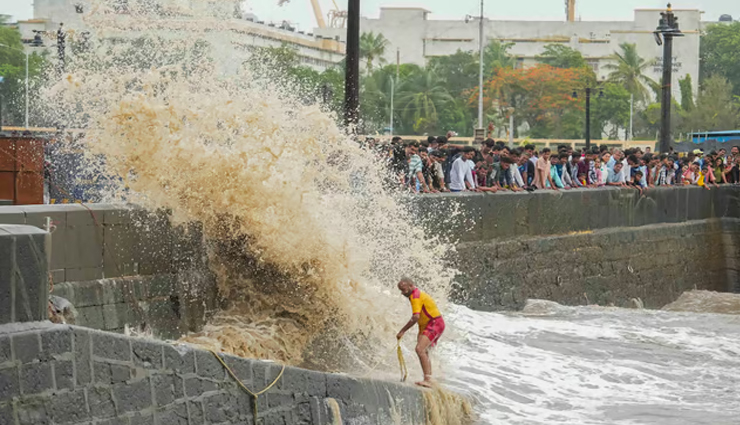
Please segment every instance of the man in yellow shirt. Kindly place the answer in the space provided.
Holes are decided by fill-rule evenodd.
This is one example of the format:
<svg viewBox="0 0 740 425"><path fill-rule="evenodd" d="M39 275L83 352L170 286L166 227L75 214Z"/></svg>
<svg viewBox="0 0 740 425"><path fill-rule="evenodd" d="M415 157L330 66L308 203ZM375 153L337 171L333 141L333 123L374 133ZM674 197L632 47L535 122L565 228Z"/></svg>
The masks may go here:
<svg viewBox="0 0 740 425"><path fill-rule="evenodd" d="M424 376L424 380L415 384L426 387L431 387L432 381L432 370L431 361L428 353L429 349L435 346L445 329L445 323L433 299L427 294L416 287L411 279L403 277L397 285L402 294L410 299L412 310L412 316L408 323L404 326L398 334L396 338L401 339L406 332L415 325L418 324L419 328L419 333L417 339L416 352L419 358Z"/></svg>

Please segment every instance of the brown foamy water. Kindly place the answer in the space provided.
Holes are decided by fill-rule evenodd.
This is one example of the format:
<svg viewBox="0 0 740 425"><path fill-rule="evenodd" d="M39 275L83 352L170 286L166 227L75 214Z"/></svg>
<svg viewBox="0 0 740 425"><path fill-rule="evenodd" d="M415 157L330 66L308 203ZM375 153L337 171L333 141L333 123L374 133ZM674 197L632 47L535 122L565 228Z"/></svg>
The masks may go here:
<svg viewBox="0 0 740 425"><path fill-rule="evenodd" d="M663 307L661 310L683 312L706 313L728 314L740 315L740 294L720 293L712 291L697 290L683 292L677 300Z"/></svg>
<svg viewBox="0 0 740 425"><path fill-rule="evenodd" d="M92 167L121 181L108 197L152 208L170 209L175 222L199 221L210 244L210 261L218 277L223 307L200 333L182 337L187 342L240 355L268 359L325 370L362 372L386 346L394 344L395 334L407 318L410 306L394 287L402 275L409 275L443 304L454 272L440 261L452 246L429 238L396 193L385 188L386 170L370 153L360 148L319 105L298 98L293 88L277 85L274 79L253 73L250 53L233 47L239 40L238 22L223 17L223 10L211 10L208 2L194 2L187 8L173 0L160 9L133 8L128 16L113 14L105 2L95 1L83 19L93 35L89 51L71 54L65 75L46 92L57 119L71 126L87 128L83 144Z"/></svg>

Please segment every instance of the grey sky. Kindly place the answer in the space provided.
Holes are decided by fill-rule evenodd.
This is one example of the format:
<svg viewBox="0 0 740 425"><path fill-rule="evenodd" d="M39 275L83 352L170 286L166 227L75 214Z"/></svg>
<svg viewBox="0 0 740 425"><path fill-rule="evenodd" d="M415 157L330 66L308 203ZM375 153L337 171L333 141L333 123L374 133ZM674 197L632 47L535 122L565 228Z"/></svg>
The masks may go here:
<svg viewBox="0 0 740 425"><path fill-rule="evenodd" d="M564 0L486 0L486 16L493 19L551 20L564 20ZM478 14L479 0L459 0L455 1L443 0L410 1L404 0L361 0L363 16L377 17L380 5L395 6L422 6L432 12L431 19L453 18L460 19L467 14ZM257 15L261 20L279 22L286 20L293 22L302 30L311 30L316 24L309 0L292 0L281 7L277 7L278 0L246 0L245 5L246 10ZM634 8L664 8L668 0L577 0L577 16L584 20L631 20ZM720 15L726 13L731 15L736 19L740 19L740 0L673 0L674 8L696 8L705 11L704 20L717 20ZM16 19L27 19L32 17L32 0L0 0L0 14L10 14ZM333 7L332 0L319 0L325 16ZM333 0L344 9L348 0Z"/></svg>

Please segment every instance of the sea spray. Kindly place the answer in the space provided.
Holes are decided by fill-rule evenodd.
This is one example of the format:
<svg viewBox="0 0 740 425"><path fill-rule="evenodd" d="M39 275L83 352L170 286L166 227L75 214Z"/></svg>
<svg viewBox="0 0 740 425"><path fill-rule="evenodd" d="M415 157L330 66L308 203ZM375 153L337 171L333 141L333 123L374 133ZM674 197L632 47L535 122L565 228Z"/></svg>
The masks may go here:
<svg viewBox="0 0 740 425"><path fill-rule="evenodd" d="M46 92L57 120L86 130L82 143L91 168L121 183L108 196L150 208L170 209L175 223L199 221L210 244L211 264L218 277L223 308L200 333L184 337L186 341L244 356L275 359L288 364L305 365L324 370L355 371L354 363L368 364L392 339L410 311L407 301L394 289L400 275L409 275L443 304L455 272L441 261L452 245L429 237L400 199L403 195L387 188L387 170L375 155L348 138L319 104L307 104L284 86L251 71L249 52L223 48L239 40L238 23L207 14L199 1L188 9L178 3L153 9L139 5L127 15L113 14L105 2L94 2L84 19L93 33L88 51L70 56L64 76Z"/></svg>

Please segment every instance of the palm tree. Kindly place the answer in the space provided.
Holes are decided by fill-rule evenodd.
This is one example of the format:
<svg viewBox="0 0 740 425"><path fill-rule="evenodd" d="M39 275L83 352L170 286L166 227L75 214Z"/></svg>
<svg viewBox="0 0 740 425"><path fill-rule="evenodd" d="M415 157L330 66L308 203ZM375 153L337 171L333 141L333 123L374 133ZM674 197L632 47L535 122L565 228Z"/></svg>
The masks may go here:
<svg viewBox="0 0 740 425"><path fill-rule="evenodd" d="M421 132L422 128L434 128L439 120L438 110L454 100L446 88L446 83L434 71L421 67L417 72L409 75L399 86L398 103L405 125L413 125L417 131Z"/></svg>
<svg viewBox="0 0 740 425"><path fill-rule="evenodd" d="M516 59L508 52L514 45L514 43L502 43L497 40L491 40L484 50L484 66L486 70L486 74L489 76L493 75L499 68L514 68L516 64Z"/></svg>
<svg viewBox="0 0 740 425"><path fill-rule="evenodd" d="M635 96L636 101L644 103L650 99L650 89L656 90L658 84L653 80L645 75L648 68L653 66L653 62L643 59L637 52L636 44L620 43L621 52L616 52L610 57L617 63L605 65L605 69L611 70L609 80L626 88L629 92Z"/></svg>
<svg viewBox="0 0 740 425"><path fill-rule="evenodd" d="M378 33L377 35L372 32L368 33L363 33L360 38L360 56L367 61L367 67L368 73L372 73L373 63L377 58L378 63L382 63L386 61L383 57L386 48L389 44L389 42L382 34Z"/></svg>

